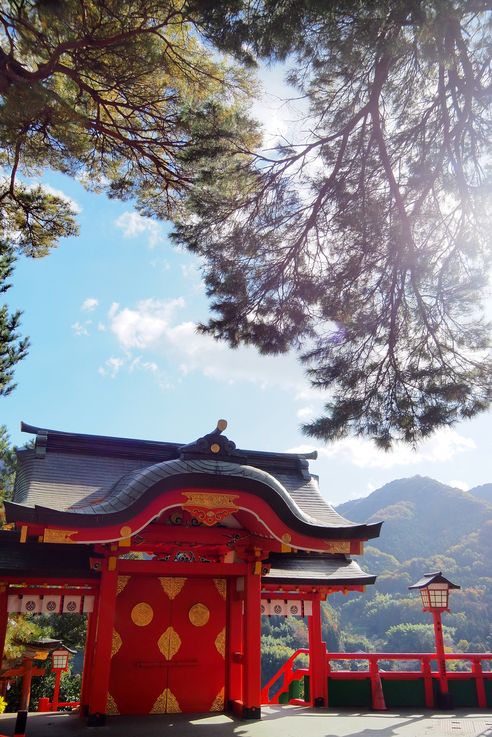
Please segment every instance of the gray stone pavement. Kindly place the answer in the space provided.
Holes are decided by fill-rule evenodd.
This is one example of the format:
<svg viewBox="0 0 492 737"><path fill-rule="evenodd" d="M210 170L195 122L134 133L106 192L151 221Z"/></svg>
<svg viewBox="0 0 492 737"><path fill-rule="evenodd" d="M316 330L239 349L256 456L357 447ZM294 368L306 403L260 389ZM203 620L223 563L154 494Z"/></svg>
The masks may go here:
<svg viewBox="0 0 492 737"><path fill-rule="evenodd" d="M492 737L492 711L457 710L448 712L437 712L410 710L379 712L356 712L352 710L328 710L289 706L262 707L263 717L261 721L253 722L240 721L226 714L210 715L172 715L134 718L128 717L112 717L107 726L96 728L87 728L76 715L64 714L29 714L26 737L60 737L64 735L75 737L167 737L171 735L182 737L445 737L450 735L472 737ZM15 716L7 714L0 716L0 737L13 735Z"/></svg>

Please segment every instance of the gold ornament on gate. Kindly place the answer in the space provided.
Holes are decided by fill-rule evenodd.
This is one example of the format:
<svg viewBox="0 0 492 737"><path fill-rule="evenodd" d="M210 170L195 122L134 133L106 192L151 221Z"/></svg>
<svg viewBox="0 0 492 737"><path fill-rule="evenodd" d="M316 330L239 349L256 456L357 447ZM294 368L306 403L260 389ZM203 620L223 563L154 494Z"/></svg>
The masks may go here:
<svg viewBox="0 0 492 737"><path fill-rule="evenodd" d="M213 580L216 588L220 595L225 601L226 598L227 591L227 587L226 580L224 579L214 578Z"/></svg>
<svg viewBox="0 0 492 737"><path fill-rule="evenodd" d="M122 645L122 640L119 634L116 630L117 629L113 629L112 642L112 647L111 652L113 657L117 654L120 649Z"/></svg>
<svg viewBox="0 0 492 737"><path fill-rule="evenodd" d="M187 579L182 577L159 577L159 581L164 591L167 595L170 600L172 600L178 596L186 582Z"/></svg>
<svg viewBox="0 0 492 737"><path fill-rule="evenodd" d="M224 628L220 631L215 640L215 646L220 655L224 658L225 658L225 628Z"/></svg>
<svg viewBox="0 0 492 737"><path fill-rule="evenodd" d="M159 649L166 660L171 660L181 647L181 640L177 632L170 625L161 636L158 641L158 645Z"/></svg>
<svg viewBox="0 0 492 737"><path fill-rule="evenodd" d="M116 704L115 700L112 695L108 692L107 695L106 711L108 715L119 715L120 713Z"/></svg>
<svg viewBox="0 0 492 737"><path fill-rule="evenodd" d="M192 516L200 522L208 526L212 526L219 523L228 516L240 510L235 501L241 496L238 494L233 494L210 492L181 492L186 499L182 505Z"/></svg>
<svg viewBox="0 0 492 737"><path fill-rule="evenodd" d="M225 690L223 686L217 695L212 704L210 708L210 712L219 712L224 710L225 702Z"/></svg>
<svg viewBox="0 0 492 737"><path fill-rule="evenodd" d="M118 576L117 581L117 595L121 594L127 585L130 579L130 576Z"/></svg>
<svg viewBox="0 0 492 737"><path fill-rule="evenodd" d="M148 625L152 621L154 614L152 607L148 603L142 602L134 606L131 612L131 618L134 623L138 626L143 627Z"/></svg>
<svg viewBox="0 0 492 737"><path fill-rule="evenodd" d="M202 603L197 603L190 608L189 613L189 620L194 626L199 627L206 625L209 620L210 616L210 612L207 606Z"/></svg>

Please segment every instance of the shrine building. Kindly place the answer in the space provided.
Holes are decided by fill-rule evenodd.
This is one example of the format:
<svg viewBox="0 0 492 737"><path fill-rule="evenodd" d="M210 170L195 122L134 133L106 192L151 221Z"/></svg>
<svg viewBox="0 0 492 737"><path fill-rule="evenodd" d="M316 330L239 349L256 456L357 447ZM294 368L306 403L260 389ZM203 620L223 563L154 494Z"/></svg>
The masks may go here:
<svg viewBox="0 0 492 737"><path fill-rule="evenodd" d="M321 602L332 592L361 591L376 578L364 572L351 556L363 554L363 542L379 536L381 524L357 524L342 517L321 497L316 476L309 473L309 461L317 455L240 450L223 433L228 423L220 419L216 430L187 445L52 431L22 424L22 430L35 435L34 447L18 451L19 463L13 502L5 502L7 526L0 534L0 641L3 648L9 612L86 612L87 636L80 703L90 725L102 725L108 715L186 712L218 712L229 709L246 719L261 717L261 614L302 615L308 618L312 704L327 704L327 682L321 628Z"/></svg>

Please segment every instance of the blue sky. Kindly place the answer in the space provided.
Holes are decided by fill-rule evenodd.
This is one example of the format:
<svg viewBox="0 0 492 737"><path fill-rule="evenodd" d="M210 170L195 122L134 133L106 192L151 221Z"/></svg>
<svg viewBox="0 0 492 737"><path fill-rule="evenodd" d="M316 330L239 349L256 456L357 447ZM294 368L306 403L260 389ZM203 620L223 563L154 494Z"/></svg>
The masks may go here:
<svg viewBox="0 0 492 737"><path fill-rule="evenodd" d="M253 348L234 350L196 333L194 323L207 320L207 303L196 258L172 247L168 240L169 225L141 218L128 203L113 202L104 196L88 193L74 180L47 171L42 182L69 197L79 211L80 237L65 240L46 259L20 259L13 277L14 286L7 295L11 309L23 309L22 330L32 341L29 357L16 368L17 388L11 396L0 400L0 423L6 424L13 442L21 444L29 437L19 432L20 420L44 427L77 432L187 442L213 429L218 418L229 420L227 434L240 447L279 451L319 449L319 460L311 464L312 471L319 474L323 493L333 503L364 495L394 478L422 474L465 488L492 481L492 459L490 448L491 413L439 433L414 451L402 447L389 454L377 451L369 441L351 438L325 447L301 435L298 425L316 415L323 405L323 396L310 388L294 356L260 357ZM287 129L290 113L271 93L255 109L267 126L267 139ZM265 86L273 93L283 94L277 70L263 71Z"/></svg>

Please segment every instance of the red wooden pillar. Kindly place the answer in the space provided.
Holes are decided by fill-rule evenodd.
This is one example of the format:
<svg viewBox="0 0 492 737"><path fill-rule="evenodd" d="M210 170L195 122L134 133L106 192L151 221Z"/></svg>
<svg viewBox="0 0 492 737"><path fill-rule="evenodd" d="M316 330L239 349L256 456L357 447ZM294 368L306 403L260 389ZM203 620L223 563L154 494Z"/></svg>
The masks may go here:
<svg viewBox="0 0 492 737"><path fill-rule="evenodd" d="M99 595L99 602L97 610L97 630L93 653L93 660L88 709L88 725L93 726L99 726L105 723L109 681L110 676L112 639L113 632L117 591L117 571L108 569L108 561L105 561L101 576Z"/></svg>
<svg viewBox="0 0 492 737"><path fill-rule="evenodd" d="M52 704L51 711L58 711L59 697L60 687L62 670L57 668L55 675L55 682L53 694L52 699Z"/></svg>
<svg viewBox="0 0 492 737"><path fill-rule="evenodd" d="M25 658L23 661L23 669L22 686L20 704L20 710L28 711L29 709L31 685L32 681L33 660L30 658Z"/></svg>
<svg viewBox="0 0 492 737"><path fill-rule="evenodd" d="M319 593L313 596L312 605L312 614L308 620L310 660L311 684L311 699L314 706L318 707L327 706L328 702L328 692L326 658L326 645L322 638L321 603Z"/></svg>
<svg viewBox="0 0 492 737"><path fill-rule="evenodd" d="M472 662L473 673L475 678L476 691L477 695L477 704L479 708L483 709L487 709L487 699L484 680L483 675L483 671L481 662L479 658L474 658Z"/></svg>
<svg viewBox="0 0 492 737"><path fill-rule="evenodd" d="M227 686L228 699L230 707L242 701L242 669L243 651L242 612L243 602L237 589L237 579L230 578L228 581L228 617L227 621L228 645Z"/></svg>
<svg viewBox="0 0 492 737"><path fill-rule="evenodd" d="M425 704L426 708L434 708L434 695L433 688L432 673L430 661L428 658L423 658L421 667L424 680Z"/></svg>
<svg viewBox="0 0 492 737"><path fill-rule="evenodd" d="M261 573L255 575L253 567L245 577L243 629L243 702L242 717L246 719L261 719Z"/></svg>
<svg viewBox="0 0 492 737"><path fill-rule="evenodd" d="M81 706L81 714L87 715L90 693L90 686L92 678L93 657L95 644L96 635L97 615L99 599L97 594L94 601L94 607L93 611L87 615L87 627L83 669L82 674L82 680L80 700Z"/></svg>
<svg viewBox="0 0 492 737"><path fill-rule="evenodd" d="M7 609L8 597L8 587L3 585L0 589L0 665L2 660L5 646L6 633L8 624L8 613Z"/></svg>
<svg viewBox="0 0 492 737"><path fill-rule="evenodd" d="M437 662L438 667L440 691L441 696L445 703L447 702L449 690L446 669L445 654L443 637L441 619L441 612L438 610L432 610L435 638ZM441 707L446 704L440 703Z"/></svg>

